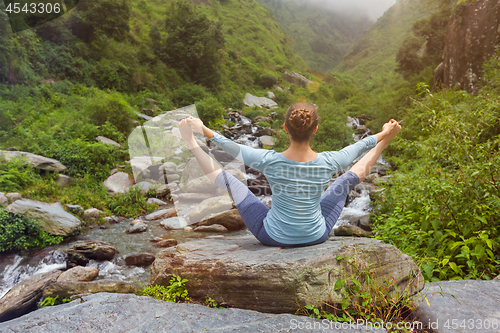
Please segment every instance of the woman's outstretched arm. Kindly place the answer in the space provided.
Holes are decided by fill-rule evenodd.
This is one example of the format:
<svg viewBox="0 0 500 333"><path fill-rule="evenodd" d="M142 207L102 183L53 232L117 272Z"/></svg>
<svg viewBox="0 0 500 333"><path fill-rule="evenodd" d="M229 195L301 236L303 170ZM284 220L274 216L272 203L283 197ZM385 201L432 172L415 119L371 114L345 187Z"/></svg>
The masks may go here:
<svg viewBox="0 0 500 333"><path fill-rule="evenodd" d="M187 146L191 151L197 160L203 171L208 178L211 182L215 182L217 175L222 171L222 167L209 155L203 151L196 141L193 135L193 130L191 125L188 119L184 119L179 122L179 128L182 138Z"/></svg>
<svg viewBox="0 0 500 333"><path fill-rule="evenodd" d="M240 144L235 143L234 141L230 140L206 127L200 119L192 117L188 117L185 121L190 124L193 131L201 133L206 137L216 144L224 151L236 159L248 166L261 171L265 167L268 155L275 153L274 151L260 149L256 149Z"/></svg>
<svg viewBox="0 0 500 333"><path fill-rule="evenodd" d="M336 164L338 171L342 170L346 168L357 158L363 153L375 147L380 142L384 141L394 128L397 124L398 127L400 125L393 119L383 126L383 131L375 135L370 136L351 145L342 149L343 150L332 152L328 152L329 155L333 164Z"/></svg>

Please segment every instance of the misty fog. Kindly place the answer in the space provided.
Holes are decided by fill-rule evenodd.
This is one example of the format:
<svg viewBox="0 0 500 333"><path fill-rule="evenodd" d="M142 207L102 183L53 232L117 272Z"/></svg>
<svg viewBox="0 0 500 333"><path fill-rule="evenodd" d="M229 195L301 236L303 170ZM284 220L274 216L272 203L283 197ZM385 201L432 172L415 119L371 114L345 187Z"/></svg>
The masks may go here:
<svg viewBox="0 0 500 333"><path fill-rule="evenodd" d="M316 2L320 5L325 5L335 11L340 12L358 12L356 13L365 12L371 19L375 20L379 18L385 11L395 4L396 0L351 0L347 1L343 0L312 0L312 2Z"/></svg>

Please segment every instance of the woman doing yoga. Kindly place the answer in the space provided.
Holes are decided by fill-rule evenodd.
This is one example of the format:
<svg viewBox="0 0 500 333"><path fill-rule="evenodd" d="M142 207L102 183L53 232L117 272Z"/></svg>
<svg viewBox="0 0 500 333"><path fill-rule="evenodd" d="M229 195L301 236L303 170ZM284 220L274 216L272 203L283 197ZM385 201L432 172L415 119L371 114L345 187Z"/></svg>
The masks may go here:
<svg viewBox="0 0 500 333"><path fill-rule="evenodd" d="M349 192L366 177L389 142L399 133L401 126L393 119L384 125L382 132L364 139L339 151L314 152L310 146L310 139L317 130L319 118L315 106L309 103L296 103L286 111L284 128L289 133L291 143L288 149L281 154L273 150L257 149L238 144L207 128L200 119L190 117L181 121L179 127L183 139L196 158L206 175L218 186L228 191L246 226L259 241L265 245L282 247L315 245L326 241L344 206ZM272 208L270 209L257 198L243 183L219 167L215 161L199 147L193 136L193 132L200 132L226 152L246 165L260 171L266 176L272 191ZM357 162L350 170L339 177L324 191L325 187L335 173L346 168L366 150L371 150Z"/></svg>

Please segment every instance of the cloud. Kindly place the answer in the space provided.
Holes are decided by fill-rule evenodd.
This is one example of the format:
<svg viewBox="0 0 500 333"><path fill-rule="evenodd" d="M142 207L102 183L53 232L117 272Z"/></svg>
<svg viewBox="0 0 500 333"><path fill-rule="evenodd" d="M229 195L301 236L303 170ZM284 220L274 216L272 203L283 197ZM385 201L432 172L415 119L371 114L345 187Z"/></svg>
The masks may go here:
<svg viewBox="0 0 500 333"><path fill-rule="evenodd" d="M312 0L312 1L329 8L337 12L358 13L362 12L366 12L371 19L375 20L382 16L385 11L395 4L396 0L331 0Z"/></svg>

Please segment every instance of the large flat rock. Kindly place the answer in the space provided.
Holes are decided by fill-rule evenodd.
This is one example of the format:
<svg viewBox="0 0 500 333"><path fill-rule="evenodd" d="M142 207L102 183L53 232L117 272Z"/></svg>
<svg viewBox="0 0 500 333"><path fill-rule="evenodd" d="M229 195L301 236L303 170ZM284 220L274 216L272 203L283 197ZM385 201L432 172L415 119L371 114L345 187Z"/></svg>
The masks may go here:
<svg viewBox="0 0 500 333"><path fill-rule="evenodd" d="M159 252L151 268L152 274L150 284L167 285L173 273L189 280L186 284L191 296L202 299L208 296L240 308L273 313L295 312L300 305L319 304L319 300L337 303L341 302L341 296L333 287L336 280L344 277L348 268L343 260L338 260L338 256L351 258L370 267L379 282L390 280L398 282L398 289L402 292L414 293L423 288L423 280L419 270L411 258L392 246L375 239L365 239L346 237L335 237L322 244L308 247L282 248L264 246L252 236L240 236L221 239L207 239L183 243ZM403 291L409 285L409 289Z"/></svg>
<svg viewBox="0 0 500 333"><path fill-rule="evenodd" d="M59 207L36 201L26 200L18 200L8 206L6 210L9 212L19 214L25 214L31 218L39 221L41 229L50 234L60 236L69 236L80 232L81 226L81 221L77 218Z"/></svg>
<svg viewBox="0 0 500 333"><path fill-rule="evenodd" d="M429 283L421 293L419 299L420 303L415 312L418 319L425 324L431 323L434 330L438 333L456 333L461 332L496 333L500 332L500 281L487 281L465 280L463 281L443 281L435 283Z"/></svg>
<svg viewBox="0 0 500 333"><path fill-rule="evenodd" d="M364 327L355 325L350 329L348 324L336 323L286 314L274 315L239 309L216 309L194 304L185 304L159 301L149 297L121 294L101 293L83 297L72 302L56 306L46 307L14 320L0 324L0 332L10 333L17 332L29 333L48 332L105 332L109 333L138 332L199 333L205 332L232 333L264 332L303 333L321 332L342 333L382 333L387 331L380 329L368 329Z"/></svg>
<svg viewBox="0 0 500 333"><path fill-rule="evenodd" d="M30 164L37 169L41 169L56 172L61 172L66 170L66 166L65 166L57 160L41 156L26 152L10 151L0 151L0 154L4 155L4 157L8 160L12 158L20 158L25 157Z"/></svg>

